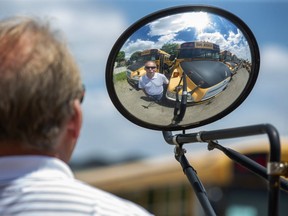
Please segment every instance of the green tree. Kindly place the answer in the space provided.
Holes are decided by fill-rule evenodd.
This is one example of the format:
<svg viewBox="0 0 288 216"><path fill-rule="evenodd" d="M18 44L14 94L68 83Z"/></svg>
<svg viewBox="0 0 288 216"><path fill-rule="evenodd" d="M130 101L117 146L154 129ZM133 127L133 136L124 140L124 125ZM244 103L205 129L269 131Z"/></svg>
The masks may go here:
<svg viewBox="0 0 288 216"><path fill-rule="evenodd" d="M120 51L120 53L119 51L116 58L116 62L120 63L120 62L125 60L125 52L124 51Z"/></svg>
<svg viewBox="0 0 288 216"><path fill-rule="evenodd" d="M136 61L137 61L137 60L141 54L141 51L137 51L135 52L131 55L130 60L131 62Z"/></svg>
<svg viewBox="0 0 288 216"><path fill-rule="evenodd" d="M170 54L171 55L175 55L177 54L177 50L179 46L177 43L166 43L162 46L161 50L162 50Z"/></svg>

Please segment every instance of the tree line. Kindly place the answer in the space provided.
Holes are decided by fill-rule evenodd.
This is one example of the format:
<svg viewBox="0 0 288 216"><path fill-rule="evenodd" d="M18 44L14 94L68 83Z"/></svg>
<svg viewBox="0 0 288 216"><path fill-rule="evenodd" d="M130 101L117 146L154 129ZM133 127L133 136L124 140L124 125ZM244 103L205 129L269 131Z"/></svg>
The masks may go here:
<svg viewBox="0 0 288 216"><path fill-rule="evenodd" d="M118 64L124 61L128 61L132 62L137 60L140 56L142 51L137 51L132 54L129 59L126 59L126 55L125 51L119 51L116 58L116 61ZM160 49L170 54L171 55L176 55L177 51L179 47L179 44L175 43L165 43Z"/></svg>

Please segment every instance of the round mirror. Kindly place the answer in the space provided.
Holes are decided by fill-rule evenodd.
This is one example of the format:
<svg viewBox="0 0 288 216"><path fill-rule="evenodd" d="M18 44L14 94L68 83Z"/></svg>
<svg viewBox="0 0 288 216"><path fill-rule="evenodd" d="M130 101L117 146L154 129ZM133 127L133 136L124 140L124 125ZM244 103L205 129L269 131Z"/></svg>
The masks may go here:
<svg viewBox="0 0 288 216"><path fill-rule="evenodd" d="M143 127L156 130L180 130L198 127L213 122L227 115L242 103L251 91L257 79L260 61L258 45L251 31L243 21L229 12L215 7L199 6L180 6L159 11L143 18L132 25L119 37L111 51L106 65L106 83L111 100L121 114L134 123Z"/></svg>

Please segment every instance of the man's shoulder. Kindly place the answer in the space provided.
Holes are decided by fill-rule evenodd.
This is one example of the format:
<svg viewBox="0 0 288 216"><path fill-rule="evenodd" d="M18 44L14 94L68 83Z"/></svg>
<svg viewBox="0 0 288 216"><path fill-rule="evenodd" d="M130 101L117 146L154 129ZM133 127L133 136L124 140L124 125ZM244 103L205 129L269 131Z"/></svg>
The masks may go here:
<svg viewBox="0 0 288 216"><path fill-rule="evenodd" d="M159 73L155 73L155 75L161 77L165 77L165 75L161 73L157 72Z"/></svg>
<svg viewBox="0 0 288 216"><path fill-rule="evenodd" d="M167 79L167 78L164 74L160 73L155 73L155 74L154 78L157 79L165 79L163 78Z"/></svg>
<svg viewBox="0 0 288 216"><path fill-rule="evenodd" d="M70 179L65 181L67 185L65 192L71 196L71 200L74 197L81 202L85 201L85 205L90 205L99 215L103 215L107 213L107 215L113 215L142 216L152 216L147 211L140 206L129 201L121 198L111 193L98 188L92 186L86 183L76 179ZM56 186L58 184L55 182Z"/></svg>
<svg viewBox="0 0 288 216"><path fill-rule="evenodd" d="M0 200L0 205L4 202L10 206L9 210L13 210L16 205L22 205L21 203L17 203L13 197L20 197L25 200L32 200L25 206L35 206L33 205L41 206L39 209L37 206L37 211L38 215L43 215L43 212L47 213L46 204L54 207L48 211L57 214L59 209L61 209L61 213L66 214L73 212L81 212L81 215L93 215L93 213L97 213L97 215L107 215L146 216L151 215L145 209L129 201L125 200L110 193L91 186L79 180L70 178L70 179L57 178L55 179L27 179L20 181L15 181L7 187L5 189L5 193L11 196L4 200ZM20 186L22 186L23 190L19 190ZM9 204L9 203L11 199L13 202ZM66 202L66 206L62 204ZM2 213L0 208L0 216Z"/></svg>

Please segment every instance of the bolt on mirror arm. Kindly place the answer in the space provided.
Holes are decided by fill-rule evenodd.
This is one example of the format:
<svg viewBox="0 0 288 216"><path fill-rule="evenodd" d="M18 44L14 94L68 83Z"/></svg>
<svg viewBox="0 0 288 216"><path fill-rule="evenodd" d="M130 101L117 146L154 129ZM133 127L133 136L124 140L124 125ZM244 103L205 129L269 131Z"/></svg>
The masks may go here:
<svg viewBox="0 0 288 216"><path fill-rule="evenodd" d="M279 183L280 177L277 171L279 170L280 162L280 152L281 154L280 145L280 141L279 137L278 132L275 127L269 124L259 124L261 125L256 125L233 128L219 130L209 131L203 131L196 133L184 134L172 135L172 131L162 131L165 140L168 144L177 145L177 146L182 145L186 143L201 142L209 142L215 140L222 139L235 138L254 135L267 134L269 139L270 145L270 152L268 166L267 164L269 187L269 196L268 215L274 216L278 215L279 188Z"/></svg>

